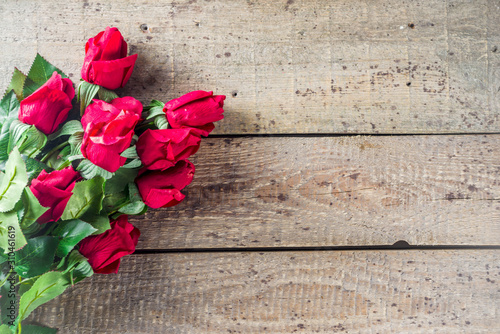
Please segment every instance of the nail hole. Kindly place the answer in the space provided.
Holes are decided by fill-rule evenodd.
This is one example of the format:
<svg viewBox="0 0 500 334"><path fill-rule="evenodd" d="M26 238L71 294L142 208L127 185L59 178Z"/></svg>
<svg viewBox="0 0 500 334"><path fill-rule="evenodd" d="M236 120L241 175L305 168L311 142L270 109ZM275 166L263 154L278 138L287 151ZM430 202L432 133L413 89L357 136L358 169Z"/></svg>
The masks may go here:
<svg viewBox="0 0 500 334"><path fill-rule="evenodd" d="M232 97L236 97L238 93L236 92L238 91L234 91L231 93Z"/></svg>
<svg viewBox="0 0 500 334"><path fill-rule="evenodd" d="M141 24L140 27L141 30L144 31L148 31L148 25L146 24Z"/></svg>
<svg viewBox="0 0 500 334"><path fill-rule="evenodd" d="M494 53L498 51L498 50L497 46L493 46L491 51Z"/></svg>
<svg viewBox="0 0 500 334"><path fill-rule="evenodd" d="M411 86L411 82L407 82L406 84L408 87Z"/></svg>
<svg viewBox="0 0 500 334"><path fill-rule="evenodd" d="M412 23L409 23L408 26L409 27L412 29L416 28L414 27L416 26Z"/></svg>

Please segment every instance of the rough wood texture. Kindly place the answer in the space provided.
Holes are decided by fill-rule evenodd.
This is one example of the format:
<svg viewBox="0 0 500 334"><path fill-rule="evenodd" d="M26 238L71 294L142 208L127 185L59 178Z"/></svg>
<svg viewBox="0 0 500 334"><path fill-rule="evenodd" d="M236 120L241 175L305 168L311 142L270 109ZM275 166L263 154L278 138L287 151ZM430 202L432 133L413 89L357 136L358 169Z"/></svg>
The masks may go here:
<svg viewBox="0 0 500 334"><path fill-rule="evenodd" d="M128 257L123 263L119 275L96 276L79 284L61 297L41 307L31 319L46 325L60 328L62 333L88 334L219 333L331 333L496 333L500 331L500 303L498 250L451 250L445 251L298 252L252 253L210 253L138 255Z"/></svg>
<svg viewBox="0 0 500 334"><path fill-rule="evenodd" d="M37 50L78 82L85 40L109 25L118 26L129 40L131 52L140 54L133 79L123 92L147 102L152 98L166 100L195 89L215 90L228 96L225 120L216 128L216 133L407 133L500 132L500 96L500 6L497 0L459 1L428 0L424 3L398 0L330 1L289 0L273 1L215 0L151 1L124 0L108 2L23 0L14 2L7 1L0 4L1 19L0 87L6 87L14 65L26 71Z"/></svg>
<svg viewBox="0 0 500 334"><path fill-rule="evenodd" d="M483 135L478 136L401 136L301 138L209 138L204 140L199 152L192 160L197 169L193 183L186 188L187 197L184 202L173 208L149 211L146 216L131 219L142 231L139 247L156 249L177 248L307 246L367 245L390 244L403 239L414 245L477 245L500 244L500 135Z"/></svg>

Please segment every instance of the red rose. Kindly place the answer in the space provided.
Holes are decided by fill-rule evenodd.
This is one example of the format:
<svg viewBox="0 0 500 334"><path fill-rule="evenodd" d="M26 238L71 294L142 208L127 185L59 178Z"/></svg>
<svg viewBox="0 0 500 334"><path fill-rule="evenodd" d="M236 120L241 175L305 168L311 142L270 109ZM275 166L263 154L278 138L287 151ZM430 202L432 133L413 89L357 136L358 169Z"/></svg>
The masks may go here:
<svg viewBox="0 0 500 334"><path fill-rule="evenodd" d="M142 198L145 204L152 208L169 207L179 204L185 197L180 191L185 187L190 184L193 178L195 170L194 165L187 160L183 161L179 161L175 166L163 171L147 171L143 173L135 180Z"/></svg>
<svg viewBox="0 0 500 334"><path fill-rule="evenodd" d="M140 136L137 143L137 152L142 162L148 170L164 170L173 166L177 161L186 159L198 151L201 139L200 137L192 133L191 129L186 128L184 129L176 129L154 130L149 129Z"/></svg>
<svg viewBox="0 0 500 334"><path fill-rule="evenodd" d="M50 207L37 221L42 224L47 222L56 221L60 219L69 200L72 195L72 191L77 181L82 180L80 175L77 171L76 173L71 166L61 170L56 170L48 173L44 170L31 182L30 189L43 207Z"/></svg>
<svg viewBox="0 0 500 334"><path fill-rule="evenodd" d="M124 86L130 78L137 58L137 54L132 55L127 57L127 44L118 29L107 27L106 30L99 33L94 37L89 39L85 47L85 58L81 73L83 80L113 90Z"/></svg>
<svg viewBox="0 0 500 334"><path fill-rule="evenodd" d="M137 100L131 97L115 98L110 104L100 100L96 100L87 107L81 121L84 131L84 136L81 148L82 155L96 165L110 172L115 172L121 166L125 164L126 158L119 156L123 151L129 147L134 133L134 128L140 118L142 110L142 104Z"/></svg>
<svg viewBox="0 0 500 334"><path fill-rule="evenodd" d="M48 135L56 131L58 126L66 120L68 113L72 107L71 101L75 95L75 92L71 81L67 78L63 79L55 70L50 79L33 93L21 101L19 113L18 117L20 121L26 124L34 125L37 129Z"/></svg>
<svg viewBox="0 0 500 334"><path fill-rule="evenodd" d="M138 229L128 222L127 215L122 215L110 223L112 228L99 235L92 235L82 240L79 244L79 252L88 259L88 261L95 273L102 274L106 274L117 273L120 265L120 258L133 253L137 244L140 233Z"/></svg>
<svg viewBox="0 0 500 334"><path fill-rule="evenodd" d="M213 91L205 92L206 91L194 91L168 102L163 109L166 114L167 119L171 127L175 129L177 128L192 127L199 135L207 136L215 127L213 123L224 118L223 113L224 95L219 95L213 96Z"/></svg>

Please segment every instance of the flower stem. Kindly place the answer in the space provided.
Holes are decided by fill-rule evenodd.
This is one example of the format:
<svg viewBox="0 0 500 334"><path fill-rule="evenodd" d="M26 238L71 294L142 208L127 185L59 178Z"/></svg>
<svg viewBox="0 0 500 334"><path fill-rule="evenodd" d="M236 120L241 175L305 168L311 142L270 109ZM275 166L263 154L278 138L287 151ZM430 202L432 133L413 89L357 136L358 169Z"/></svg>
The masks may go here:
<svg viewBox="0 0 500 334"><path fill-rule="evenodd" d="M45 163L53 153L69 144L67 141L64 142L58 145L48 152L40 161L43 163Z"/></svg>

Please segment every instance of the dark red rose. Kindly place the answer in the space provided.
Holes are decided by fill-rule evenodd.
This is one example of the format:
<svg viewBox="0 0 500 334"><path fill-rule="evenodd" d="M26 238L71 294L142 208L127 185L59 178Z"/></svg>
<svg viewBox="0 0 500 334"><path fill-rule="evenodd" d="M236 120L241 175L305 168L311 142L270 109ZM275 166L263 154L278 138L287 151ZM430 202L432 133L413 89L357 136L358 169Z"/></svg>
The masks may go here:
<svg viewBox="0 0 500 334"><path fill-rule="evenodd" d="M125 164L126 158L119 156L123 151L129 147L134 133L134 128L140 118L142 110L142 104L137 100L131 97L115 98L110 104L100 100L96 100L87 107L81 121L84 131L84 136L81 148L82 155L96 165L110 172L115 172L121 166Z"/></svg>
<svg viewBox="0 0 500 334"><path fill-rule="evenodd" d="M60 124L65 121L72 106L71 101L76 94L71 81L67 78L63 79L55 70L50 79L33 93L21 101L18 118L22 123L33 125L39 130L47 135L55 132Z"/></svg>
<svg viewBox="0 0 500 334"><path fill-rule="evenodd" d="M190 184L194 176L195 168L193 164L187 160L183 161L179 161L175 166L163 171L145 171L135 180L142 198L145 204L152 208L169 207L179 204L185 197L180 191L185 187Z"/></svg>
<svg viewBox="0 0 500 334"><path fill-rule="evenodd" d="M137 152L142 162L148 170L164 170L173 166L178 161L186 159L197 152L199 148L201 139L198 135L194 134L190 128L176 129L154 130L149 129L140 136L137 143Z"/></svg>
<svg viewBox="0 0 500 334"><path fill-rule="evenodd" d="M213 96L213 92L199 91L191 92L176 99L171 100L165 105L163 110L166 114L167 119L170 125L173 129L188 127L195 128L194 130L200 135L207 136L215 127L213 123L224 118L223 113L223 107L225 95L217 95Z"/></svg>
<svg viewBox="0 0 500 334"><path fill-rule="evenodd" d="M81 73L83 80L113 90L124 86L131 76L137 58L137 54L132 55L127 57L127 44L118 29L107 27L106 30L99 33L94 37L89 39L85 47L85 58Z"/></svg>
<svg viewBox="0 0 500 334"><path fill-rule="evenodd" d="M88 261L95 273L102 274L109 274L118 272L121 257L134 253L141 231L129 223L127 215L122 215L110 223L112 228L99 235L92 235L82 240L79 244L79 252L88 259Z"/></svg>
<svg viewBox="0 0 500 334"><path fill-rule="evenodd" d="M48 222L55 221L60 219L69 200L73 193L72 192L76 182L82 179L79 173L73 170L71 166L61 170L56 170L48 173L44 170L31 182L30 189L42 206L50 208L36 221L43 224Z"/></svg>

